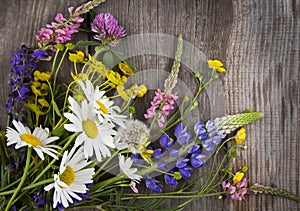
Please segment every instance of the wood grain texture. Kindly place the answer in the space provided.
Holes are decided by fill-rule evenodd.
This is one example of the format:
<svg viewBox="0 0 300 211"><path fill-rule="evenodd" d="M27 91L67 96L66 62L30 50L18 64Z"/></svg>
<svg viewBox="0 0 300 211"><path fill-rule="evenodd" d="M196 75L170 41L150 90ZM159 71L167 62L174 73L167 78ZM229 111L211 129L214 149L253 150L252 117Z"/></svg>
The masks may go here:
<svg viewBox="0 0 300 211"><path fill-rule="evenodd" d="M235 163L235 170L244 164L249 166L248 178L251 184L258 183L283 189L300 196L300 124L300 89L299 85L300 43L300 0L268 0L264 1L248 0L143 0L107 0L107 2L97 8L97 12L111 12L127 30L128 35L132 35L144 33L157 33L175 36L181 33L186 41L203 52L207 58L213 58L223 60L229 72L220 76L220 80L225 98L222 102L213 102L208 94L219 94L212 89L201 97L200 104L202 111L200 116L204 121L210 118L215 103L220 103L225 109L225 113L230 114L242 112L249 108L266 113L265 117L261 120L246 127L248 133L247 142L249 149L245 151L240 151ZM0 95L0 104L4 105L9 89L7 85L10 54L17 50L22 42L32 46L36 46L34 35L59 12L67 14L67 8L72 5L77 5L84 0L49 0L35 1L1 0L0 5L0 47L1 62ZM251 195L246 202L232 202L228 199L207 198L195 200L185 210L300 210L300 204L283 198L263 195ZM137 55L131 59L139 70L157 69L154 75L145 74L148 79L161 77L161 70L169 70L172 65L172 59L163 56L153 55ZM187 67L184 65L179 78L193 89L192 79L185 74ZM0 123L2 130L6 124L6 111L0 106ZM178 199L165 202L165 207L178 203ZM153 45L157 44L158 40L154 40ZM163 85L157 81L158 86Z"/></svg>

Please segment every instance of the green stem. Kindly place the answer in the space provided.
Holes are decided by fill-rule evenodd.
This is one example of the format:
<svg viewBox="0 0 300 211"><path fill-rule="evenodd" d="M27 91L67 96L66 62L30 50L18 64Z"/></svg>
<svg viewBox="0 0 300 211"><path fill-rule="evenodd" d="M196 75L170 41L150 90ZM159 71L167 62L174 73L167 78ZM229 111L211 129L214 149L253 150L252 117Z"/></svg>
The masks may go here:
<svg viewBox="0 0 300 211"><path fill-rule="evenodd" d="M20 191L27 177L27 175L29 168L31 154L32 148L30 147L28 147L27 154L26 162L22 178L17 188L14 192L7 205L5 211L11 210L10 209L12 205L12 203L15 198Z"/></svg>
<svg viewBox="0 0 300 211"><path fill-rule="evenodd" d="M89 191L90 195L91 194L95 193L99 191L104 187L106 187L111 184L114 184L120 181L124 180L124 178L118 175L117 175L113 177L98 183L91 187L91 189Z"/></svg>
<svg viewBox="0 0 300 211"><path fill-rule="evenodd" d="M96 172L93 176L94 180L98 179L96 177L107 165L115 156L119 154L119 151L116 151L111 157L107 159L103 165L101 165L101 166Z"/></svg>
<svg viewBox="0 0 300 211"><path fill-rule="evenodd" d="M41 185L47 184L51 182L53 182L53 178L45 180L44 180L40 182L30 185L27 186L22 189L23 191L31 189L37 187ZM17 190L15 189L13 190L2 192L1 191L0 196L8 195L12 194Z"/></svg>
<svg viewBox="0 0 300 211"><path fill-rule="evenodd" d="M67 53L69 49L66 47L66 49L65 49L61 59L56 69L54 77L53 86L53 90L55 90L56 84L57 75L64 59L66 54Z"/></svg>

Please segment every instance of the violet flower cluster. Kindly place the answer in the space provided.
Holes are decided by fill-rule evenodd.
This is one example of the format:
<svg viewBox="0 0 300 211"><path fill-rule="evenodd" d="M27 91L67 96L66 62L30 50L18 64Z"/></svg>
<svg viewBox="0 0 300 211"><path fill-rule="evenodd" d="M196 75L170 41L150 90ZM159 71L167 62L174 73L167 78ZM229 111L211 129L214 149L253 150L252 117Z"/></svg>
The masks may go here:
<svg viewBox="0 0 300 211"><path fill-rule="evenodd" d="M247 178L243 178L243 180L238 182L235 184L231 184L230 182L226 183L225 180L223 183L222 181L222 186L224 190L224 191L228 191L230 193L232 200L241 200L239 201L245 200L245 194L247 194L247 185L248 181Z"/></svg>
<svg viewBox="0 0 300 211"><path fill-rule="evenodd" d="M10 69L10 73L9 86L11 87L11 91L8 96L8 100L4 107L7 109L12 118L23 122L26 111L25 104L29 99L30 89L31 83L33 79L33 72L37 67L40 60L48 56L47 52L43 50L36 50L29 48L25 45L22 45L19 51L11 55Z"/></svg>
<svg viewBox="0 0 300 211"><path fill-rule="evenodd" d="M51 22L51 24L46 24L46 28L41 28L38 35L37 34L37 39L42 46L40 47L44 47L48 46L50 49L54 50L54 48L53 44L66 43L66 42L71 40L71 35L78 32L78 29L83 21L84 21L84 18L80 17L78 11L79 13L79 11L78 7L75 11L73 11L73 7L70 7L69 10L70 16L70 20L68 20L62 15L64 14L59 13L56 15L55 20L57 22Z"/></svg>
<svg viewBox="0 0 300 211"><path fill-rule="evenodd" d="M154 157L159 160L157 164L158 169L165 172L164 177L165 183L171 186L176 186L181 178L186 179L192 175L192 171L196 168L202 167L205 163L205 156L201 152L201 146L195 143L194 140L193 134L187 130L187 128L180 122L175 128L174 136L176 137L176 140L165 134L161 136L160 140L160 144L161 148L154 149ZM159 180L152 176L145 176L146 187L158 193L162 192L162 185ZM140 155L133 155L133 160L137 163L142 164L143 160Z"/></svg>
<svg viewBox="0 0 300 211"><path fill-rule="evenodd" d="M120 40L122 38L126 36L127 35L125 29L121 26L118 25L118 21L109 13L99 13L95 18L91 25L91 28L93 32L97 33L98 34L94 35L94 39L110 44L111 46L115 46Z"/></svg>
<svg viewBox="0 0 300 211"><path fill-rule="evenodd" d="M159 89L156 90L155 95L151 103L151 107L148 109L144 115L145 118L148 119L157 115L157 122L159 126L159 127L163 127L163 126L165 122L165 117L169 115L172 110L174 109L174 106L175 100L179 97L175 94L171 94L164 92L163 92Z"/></svg>
<svg viewBox="0 0 300 211"><path fill-rule="evenodd" d="M61 13L58 13L55 18L55 22L51 22L51 24L47 24L45 28L41 28L38 35L36 37L39 43L39 47L45 49L49 49L55 51L54 44L65 43L71 40L71 37L73 34L78 32L78 28L79 28L85 19L80 16L88 12L92 9L97 6L105 0L94 0L86 3L76 8L72 7L68 8L70 18L66 19Z"/></svg>

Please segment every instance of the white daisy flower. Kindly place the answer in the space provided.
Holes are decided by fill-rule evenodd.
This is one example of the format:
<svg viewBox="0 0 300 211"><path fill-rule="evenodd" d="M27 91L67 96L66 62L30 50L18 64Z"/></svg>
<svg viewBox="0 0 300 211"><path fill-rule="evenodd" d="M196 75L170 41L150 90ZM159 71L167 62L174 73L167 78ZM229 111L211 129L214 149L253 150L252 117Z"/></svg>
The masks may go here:
<svg viewBox="0 0 300 211"><path fill-rule="evenodd" d="M143 177L135 173L137 172L137 168L131 168L133 162L131 158L127 158L125 161L125 156L121 155L119 155L119 164L121 173L133 181L138 183L141 179Z"/></svg>
<svg viewBox="0 0 300 211"><path fill-rule="evenodd" d="M83 147L80 147L76 152L76 147L74 146L69 153L65 151L62 158L58 174L54 174L54 183L50 184L45 187L45 191L49 191L50 189L54 188L53 203L53 208L55 208L58 203L62 204L65 208L69 206L69 203L73 203L73 199L82 200L82 198L78 195L86 193L88 189L85 184L89 184L93 182L92 177L94 174L94 168L84 168L91 163L86 160L83 151Z"/></svg>
<svg viewBox="0 0 300 211"><path fill-rule="evenodd" d="M100 122L107 121L105 122L115 123L119 125L124 127L124 121L126 117L125 115L121 115L117 114L122 110L117 106L113 104L115 103L106 96L105 95L105 91L100 91L98 86L94 87L91 81L90 80L86 80L84 84L84 82L80 80L79 82L80 86L84 93L89 103L91 103L94 107L98 116Z"/></svg>
<svg viewBox="0 0 300 211"><path fill-rule="evenodd" d="M71 109L73 113L64 113L64 116L69 119L72 124L65 124L64 127L67 131L80 133L77 137L75 143L77 146L83 144L84 148L84 153L86 158L91 157L95 154L98 161L101 162L103 156L104 157L111 156L111 153L108 147L115 148L113 136L118 134L113 128L114 126L108 123L100 123L94 111L87 102L86 100L81 101L81 106L71 97L69 97L68 100L70 104L69 108Z"/></svg>
<svg viewBox="0 0 300 211"><path fill-rule="evenodd" d="M54 149L60 149L60 147L56 145L49 145L49 143L53 142L59 139L57 136L49 137L49 132L48 128L42 129L44 128L39 127L35 128L33 132L31 134L31 130L28 127L23 125L21 122L14 120L12 122L16 129L16 130L10 127L7 127L6 133L7 141L7 146L14 144L16 144L14 148L18 149L25 146L33 147L33 148L41 159L44 160L44 154L42 153L45 153L52 157L56 159L58 159L59 158L55 155L59 153Z"/></svg>

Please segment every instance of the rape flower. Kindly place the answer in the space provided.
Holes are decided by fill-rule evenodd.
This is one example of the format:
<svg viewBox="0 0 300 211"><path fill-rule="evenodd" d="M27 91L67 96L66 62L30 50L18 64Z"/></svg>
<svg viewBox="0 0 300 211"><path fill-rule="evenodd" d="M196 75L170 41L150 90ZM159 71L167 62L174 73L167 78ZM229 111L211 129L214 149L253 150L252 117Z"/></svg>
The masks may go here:
<svg viewBox="0 0 300 211"><path fill-rule="evenodd" d="M122 62L121 61L118 65L120 70L126 75L132 76L133 74L134 76L134 73L131 69L126 63Z"/></svg>
<svg viewBox="0 0 300 211"><path fill-rule="evenodd" d="M246 130L244 128L240 128L242 129L238 130L236 135L235 136L235 140L237 144L241 144L245 141L246 137Z"/></svg>
<svg viewBox="0 0 300 211"><path fill-rule="evenodd" d="M58 159L59 158L55 155L59 153L54 149L60 149L60 147L56 145L48 145L51 143L59 139L57 136L49 137L49 132L48 128L44 129L40 127L35 128L33 132L31 133L30 129L26 126L25 126L20 122L15 121L17 120L13 120L12 122L16 129L16 130L10 127L7 128L6 134L7 140L7 144L8 146L16 143L15 148L18 149L24 146L33 147L33 148L41 159L44 160L44 156L43 153L45 153L56 159Z"/></svg>
<svg viewBox="0 0 300 211"><path fill-rule="evenodd" d="M132 85L128 91L130 96L137 97L143 97L147 92L147 87L143 84L139 86L137 84L133 84L135 85Z"/></svg>
<svg viewBox="0 0 300 211"><path fill-rule="evenodd" d="M244 172L240 171L238 172L236 172L235 176L233 178L233 183L234 185L242 180L244 176Z"/></svg>
<svg viewBox="0 0 300 211"><path fill-rule="evenodd" d="M122 76L118 73L112 70L109 70L107 74L106 73L106 77L110 86L113 88L115 88L121 85L122 85L127 82L127 80L126 76Z"/></svg>
<svg viewBox="0 0 300 211"><path fill-rule="evenodd" d="M209 69L210 68L211 68L217 71L218 72L223 73L221 72L226 72L226 69L222 67L223 65L223 63L221 61L217 60L208 60Z"/></svg>
<svg viewBox="0 0 300 211"><path fill-rule="evenodd" d="M84 155L83 151L84 151L83 147L73 147L70 152L66 151L64 153L60 165L59 172L56 174L54 174L54 183L47 185L44 189L48 191L54 188L53 203L53 208L55 208L61 204L65 208L69 206L69 203L74 203L75 200L82 200L82 197L80 197L80 194L86 193L88 189L86 185L92 183L92 177L94 173L94 168L85 168L92 162L87 162Z"/></svg>
<svg viewBox="0 0 300 211"><path fill-rule="evenodd" d="M84 53L81 51L76 51L76 55L75 53L69 53L69 59L71 62L80 63L84 63L82 64L86 63Z"/></svg>
<svg viewBox="0 0 300 211"><path fill-rule="evenodd" d="M91 73L97 72L102 78L105 78L109 71L102 62L99 61L90 55L88 55L88 66L89 64L88 72Z"/></svg>

